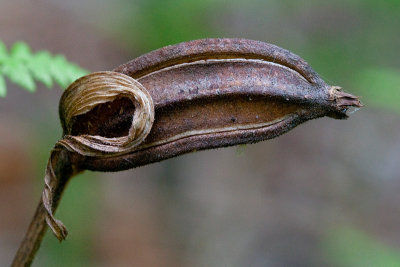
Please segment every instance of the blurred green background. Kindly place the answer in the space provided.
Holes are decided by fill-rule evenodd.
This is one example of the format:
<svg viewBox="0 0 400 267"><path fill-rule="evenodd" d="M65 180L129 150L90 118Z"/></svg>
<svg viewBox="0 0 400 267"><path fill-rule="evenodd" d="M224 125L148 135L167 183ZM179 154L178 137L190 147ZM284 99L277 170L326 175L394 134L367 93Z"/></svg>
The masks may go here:
<svg viewBox="0 0 400 267"><path fill-rule="evenodd" d="M19 40L27 42L34 51L44 49L64 55L70 60L91 71L108 70L144 53L163 46L189 40L210 37L239 37L269 42L290 50L305 59L328 83L341 86L347 91L360 96L365 106L344 122L325 118L309 122L276 139L240 148L231 148L195 153L137 169L118 173L85 173L73 179L67 189L57 214L70 230L68 241L61 244L48 232L33 266L400 266L400 104L400 0L343 0L331 1L249 0L245 1L199 0L117 0L113 1L63 0L0 0L0 39L9 46ZM57 109L62 90L58 87L50 90L41 85L33 95L8 82L8 95L0 103L0 266L10 263L33 214L43 186L43 176L49 151L61 135Z"/></svg>

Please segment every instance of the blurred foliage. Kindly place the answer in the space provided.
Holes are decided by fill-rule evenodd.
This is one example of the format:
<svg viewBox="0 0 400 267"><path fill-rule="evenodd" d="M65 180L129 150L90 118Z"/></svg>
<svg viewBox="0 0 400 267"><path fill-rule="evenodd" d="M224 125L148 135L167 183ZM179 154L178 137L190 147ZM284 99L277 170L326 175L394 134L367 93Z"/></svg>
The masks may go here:
<svg viewBox="0 0 400 267"><path fill-rule="evenodd" d="M362 94L362 98L365 104L379 107L384 108L389 108L394 111L400 113L400 69L380 68L366 68L357 73L354 82L354 87L359 89L360 94Z"/></svg>
<svg viewBox="0 0 400 267"><path fill-rule="evenodd" d="M48 51L40 51L34 54L31 51L28 45L23 42L16 42L11 48L9 54L4 43L0 41L0 97L6 97L6 84L3 75L7 77L14 83L30 92L34 92L36 89L35 79L43 83L49 88L53 86L53 78L61 87L65 88L72 82L78 78L88 73L86 70L84 70L76 65L67 61L63 55L58 55L52 56Z"/></svg>
<svg viewBox="0 0 400 267"><path fill-rule="evenodd" d="M142 16L138 18L142 23L146 30L140 33L144 37L141 45L149 49L155 49L164 46L184 41L209 37L214 35L210 21L204 20L204 18L213 8L217 1L210 0L194 1L169 0L165 1L147 1L143 3L142 10Z"/></svg>
<svg viewBox="0 0 400 267"><path fill-rule="evenodd" d="M383 266L388 267L395 267L400 266L400 251L385 245L374 238L356 228L348 227L341 227L343 228L338 228L332 231L328 234L323 242L323 246L324 253L330 262L338 266L347 267L363 267L367 266L372 267L379 267Z"/></svg>
<svg viewBox="0 0 400 267"><path fill-rule="evenodd" d="M118 13L114 14L109 25L102 25L102 30L104 30L103 26L108 28L108 33L120 41L126 46L137 52L142 53L165 46L195 39L218 37L219 33L213 24L212 17L226 6L224 0L206 0L202 1L192 0L187 1L177 0L167 0L163 1L159 0L138 0L134 1L118 0L111 6L118 6Z"/></svg>

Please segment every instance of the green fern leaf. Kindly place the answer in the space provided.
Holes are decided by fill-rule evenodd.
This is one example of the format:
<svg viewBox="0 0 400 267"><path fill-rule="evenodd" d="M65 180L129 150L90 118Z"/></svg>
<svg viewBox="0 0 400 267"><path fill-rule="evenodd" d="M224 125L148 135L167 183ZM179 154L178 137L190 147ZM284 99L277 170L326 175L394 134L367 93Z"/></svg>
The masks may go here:
<svg viewBox="0 0 400 267"><path fill-rule="evenodd" d="M51 55L45 51L40 51L34 55L32 59L27 65L28 69L32 72L34 78L39 81L43 83L46 87L50 88L53 86L53 82L51 74L49 70L50 70L51 66Z"/></svg>
<svg viewBox="0 0 400 267"><path fill-rule="evenodd" d="M9 61L5 66L3 70L3 73L13 82L31 92L35 91L36 87L35 83L27 67L20 63L14 60L9 60Z"/></svg>
<svg viewBox="0 0 400 267"><path fill-rule="evenodd" d="M0 97L4 97L6 93L6 85L4 81L4 77L7 77L10 81L31 92L35 92L36 88L35 80L39 81L49 88L53 86L53 80L63 88L65 88L72 82L78 78L88 73L87 71L72 63L68 62L66 58L62 55L58 55L52 56L48 51L40 51L34 54L26 43L18 42L13 45L8 54L6 46L0 40Z"/></svg>
<svg viewBox="0 0 400 267"><path fill-rule="evenodd" d="M31 52L30 49L27 44L26 44L22 42L16 42L12 47L10 51L11 56L15 59L28 60L29 60L31 56Z"/></svg>
<svg viewBox="0 0 400 267"><path fill-rule="evenodd" d="M6 95L6 85L4 77L1 74L0 77L0 97L5 97Z"/></svg>

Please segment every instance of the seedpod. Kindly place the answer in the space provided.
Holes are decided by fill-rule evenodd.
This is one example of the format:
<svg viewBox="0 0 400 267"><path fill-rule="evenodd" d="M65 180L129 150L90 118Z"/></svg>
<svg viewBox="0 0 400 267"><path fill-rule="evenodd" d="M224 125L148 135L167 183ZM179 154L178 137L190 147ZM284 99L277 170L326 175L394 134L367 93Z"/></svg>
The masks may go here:
<svg viewBox="0 0 400 267"><path fill-rule="evenodd" d="M55 146L51 154L46 172L43 196L26 237L13 263L31 263L46 228L45 220L60 241L66 238L67 232L65 226L52 215L69 178L82 170L107 171L119 171L156 162L193 151L257 142L279 136L305 121L325 116L345 120L349 107L362 107L357 97L342 91L340 87L327 85L304 60L288 51L273 45L257 41L241 39L204 39L168 46L139 57L109 72L92 73L75 81L64 93L60 101L60 117L64 136Z"/></svg>

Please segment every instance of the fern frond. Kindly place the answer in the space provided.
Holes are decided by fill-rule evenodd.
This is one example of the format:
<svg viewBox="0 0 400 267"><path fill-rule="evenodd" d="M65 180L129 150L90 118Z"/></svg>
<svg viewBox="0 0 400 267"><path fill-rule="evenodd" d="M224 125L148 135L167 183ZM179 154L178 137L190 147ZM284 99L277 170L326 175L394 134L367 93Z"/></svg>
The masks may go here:
<svg viewBox="0 0 400 267"><path fill-rule="evenodd" d="M31 92L35 92L36 88L35 80L41 82L49 88L53 87L53 79L60 87L65 88L72 82L78 78L87 74L89 72L66 60L66 58L62 55L52 55L46 51L40 51L36 53L32 53L31 50L27 44L23 42L18 42L13 45L8 53L7 48L4 43L0 40L0 97L5 97L6 93L6 85L4 77L7 77L10 81Z"/></svg>

